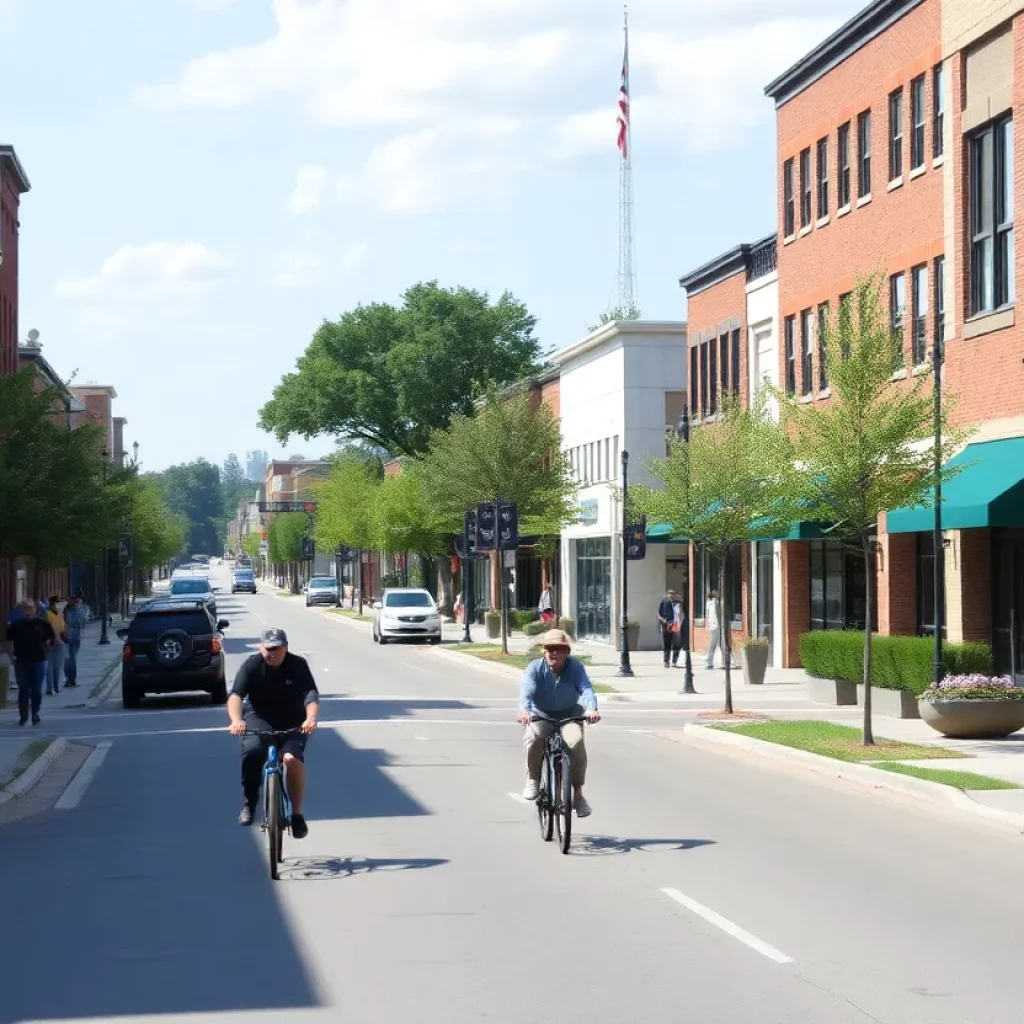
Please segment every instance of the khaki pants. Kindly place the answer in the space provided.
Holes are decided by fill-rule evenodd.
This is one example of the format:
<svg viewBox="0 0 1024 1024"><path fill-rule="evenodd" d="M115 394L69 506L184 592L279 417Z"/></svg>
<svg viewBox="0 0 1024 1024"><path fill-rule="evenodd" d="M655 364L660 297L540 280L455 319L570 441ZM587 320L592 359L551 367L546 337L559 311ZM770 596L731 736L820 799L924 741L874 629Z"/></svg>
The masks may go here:
<svg viewBox="0 0 1024 1024"><path fill-rule="evenodd" d="M587 754L584 739L584 730L580 723L570 722L563 726L562 734L569 756L571 781L574 786L584 786L587 767ZM544 721L534 721L525 729L524 740L528 777L539 782L546 740L554 728L552 723Z"/></svg>

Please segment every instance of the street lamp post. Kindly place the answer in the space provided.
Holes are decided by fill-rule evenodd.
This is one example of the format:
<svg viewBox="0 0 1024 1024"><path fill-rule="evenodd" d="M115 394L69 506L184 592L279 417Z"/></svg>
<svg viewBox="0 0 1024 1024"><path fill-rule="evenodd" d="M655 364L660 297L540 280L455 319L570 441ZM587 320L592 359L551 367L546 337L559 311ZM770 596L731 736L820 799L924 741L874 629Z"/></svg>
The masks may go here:
<svg viewBox="0 0 1024 1024"><path fill-rule="evenodd" d="M101 633L98 643L100 645L109 645L111 641L108 636L108 546L104 539L101 563L101 592L100 599L101 621ZM101 452L102 462L101 466L103 491L105 497L107 475L107 463L109 454L105 445Z"/></svg>
<svg viewBox="0 0 1024 1024"><path fill-rule="evenodd" d="M629 517L628 504L628 469L629 453L624 450L621 454L622 488L622 544L621 548L622 568L621 591L622 595L621 608L620 663L617 677L632 677L634 673L630 664L628 636L628 563L627 554Z"/></svg>
<svg viewBox="0 0 1024 1024"><path fill-rule="evenodd" d="M469 550L467 535L464 539L463 580L463 608L464 626L463 643L473 643L471 633L471 617L475 606L474 583L475 558Z"/></svg>
<svg viewBox="0 0 1024 1024"><path fill-rule="evenodd" d="M689 556L690 543L687 539L687 579L686 583L687 591L685 609L686 613L684 645L684 688L678 692L684 694L697 694L694 685L691 652L690 592L691 586L690 560ZM688 446L690 438L690 423L687 409L684 405L677 429L677 438ZM688 485L689 467L687 459L686 473Z"/></svg>
<svg viewBox="0 0 1024 1024"><path fill-rule="evenodd" d="M934 451L935 495L933 529L934 567L933 595L934 605L934 650L933 683L938 686L945 674L943 659L944 594L944 547L942 517L942 485L941 481L942 457L942 383L943 339L940 332L936 331L932 353L934 378L933 385L934 411Z"/></svg>

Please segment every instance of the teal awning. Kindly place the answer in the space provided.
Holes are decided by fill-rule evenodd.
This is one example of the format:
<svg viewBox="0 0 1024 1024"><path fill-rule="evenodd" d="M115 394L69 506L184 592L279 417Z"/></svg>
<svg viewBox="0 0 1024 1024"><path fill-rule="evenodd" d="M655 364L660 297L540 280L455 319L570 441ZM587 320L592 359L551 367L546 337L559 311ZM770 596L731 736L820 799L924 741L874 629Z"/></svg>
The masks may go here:
<svg viewBox="0 0 1024 1024"><path fill-rule="evenodd" d="M688 539L684 537L674 536L674 528L671 524L663 523L658 523L648 526L646 533L646 540L648 544L667 544L671 543L688 544Z"/></svg>
<svg viewBox="0 0 1024 1024"><path fill-rule="evenodd" d="M769 536L759 535L752 537L752 541L800 541L828 539L830 524L815 522L798 522L790 527L788 531L783 532L784 528L774 531ZM752 524L752 529L756 531L758 523Z"/></svg>
<svg viewBox="0 0 1024 1024"><path fill-rule="evenodd" d="M966 466L963 470L943 486L942 516L944 529L965 529L991 527L1024 527L1024 436L972 444L948 462L949 466ZM889 534L931 531L934 525L934 510L930 507L919 506L888 512L886 518L886 529Z"/></svg>

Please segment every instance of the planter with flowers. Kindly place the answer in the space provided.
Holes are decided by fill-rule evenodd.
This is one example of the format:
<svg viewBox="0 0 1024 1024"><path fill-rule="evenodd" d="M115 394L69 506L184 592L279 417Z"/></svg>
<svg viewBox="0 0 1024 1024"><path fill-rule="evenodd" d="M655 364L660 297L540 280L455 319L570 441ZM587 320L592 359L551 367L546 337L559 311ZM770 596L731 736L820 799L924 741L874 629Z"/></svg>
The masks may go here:
<svg viewBox="0 0 1024 1024"><path fill-rule="evenodd" d="M764 683L769 655L769 642L767 637L757 636L744 640L741 645L742 655L742 662L745 681L748 685L760 685Z"/></svg>
<svg viewBox="0 0 1024 1024"><path fill-rule="evenodd" d="M949 675L937 685L929 686L918 698L921 718L935 730L950 738L971 739L1006 738L1024 727L1024 689L1017 687L1009 676L994 677L980 674Z"/></svg>

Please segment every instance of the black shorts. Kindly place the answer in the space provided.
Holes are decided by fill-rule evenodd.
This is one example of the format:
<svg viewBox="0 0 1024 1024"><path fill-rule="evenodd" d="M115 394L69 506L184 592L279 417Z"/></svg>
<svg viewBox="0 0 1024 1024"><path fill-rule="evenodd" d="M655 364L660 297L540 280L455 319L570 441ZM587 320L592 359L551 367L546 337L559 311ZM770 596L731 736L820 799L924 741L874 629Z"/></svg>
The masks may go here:
<svg viewBox="0 0 1024 1024"><path fill-rule="evenodd" d="M283 738L278 748L279 754L283 760L284 754L292 754L299 762L304 762L304 751L309 737L305 734L299 733L293 733ZM243 735L241 739L242 753L243 759L258 749L265 758L271 738L266 736L258 736L248 733ZM273 727L253 712L249 711L242 715L248 730L259 731L270 731Z"/></svg>

